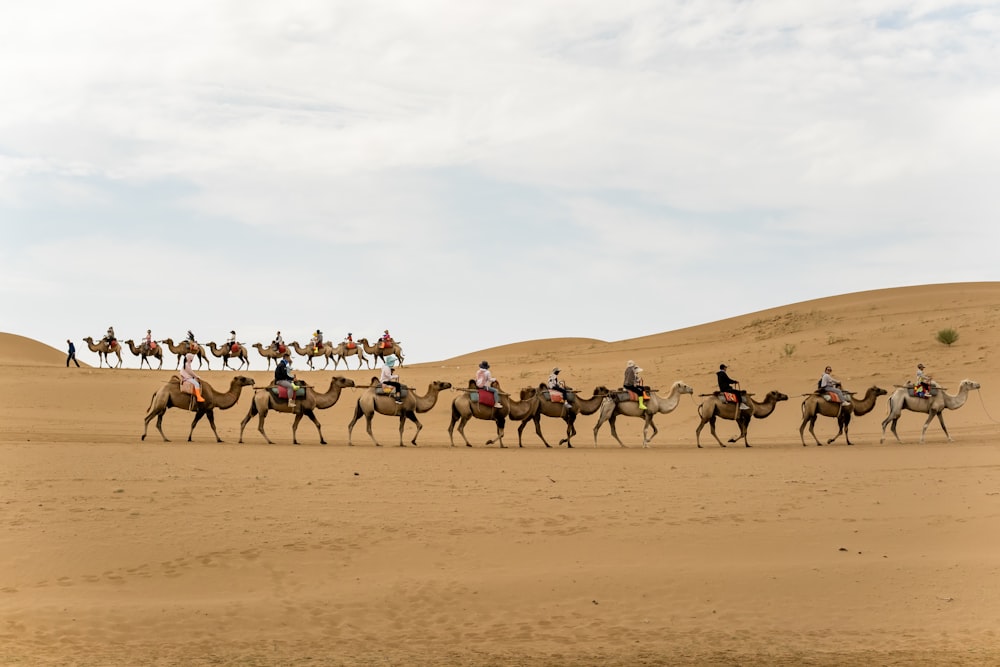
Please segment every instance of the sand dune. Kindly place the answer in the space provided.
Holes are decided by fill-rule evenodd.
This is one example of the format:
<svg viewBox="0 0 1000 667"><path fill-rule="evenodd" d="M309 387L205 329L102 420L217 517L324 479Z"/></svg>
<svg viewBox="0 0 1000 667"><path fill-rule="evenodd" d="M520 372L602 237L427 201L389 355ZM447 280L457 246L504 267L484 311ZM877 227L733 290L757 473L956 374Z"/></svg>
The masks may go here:
<svg viewBox="0 0 1000 667"><path fill-rule="evenodd" d="M595 416L580 416L573 448L545 448L529 424L518 449L517 423L506 425L506 450L481 445L496 432L491 422L473 421L465 431L475 447L449 448L450 391L421 420L418 448L399 448L399 420L377 416L372 425L377 449L359 423L347 448L347 428L359 390L348 391L337 405L318 414L329 446L323 447L307 419L297 429L301 446L291 446L291 417L272 413L265 424L276 445L266 445L253 420L237 445L250 394L216 417L222 445L202 422L187 443L191 414L171 409L164 419L165 444L152 426L145 442L139 440L149 399L173 371L65 368L65 353L12 333L0 334L0 457L4 528L0 558L0 663L29 665L514 664L574 665L697 664L1000 664L1000 536L1000 362L996 354L1000 283L966 283L879 290L800 303L675 331L610 343L586 338L529 341L401 369L402 379L422 394L433 379L463 385L485 357L503 384L513 390L543 382L554 364L586 396L597 385L619 386L626 360L639 362L649 383L664 390L680 379L696 388L673 413L655 418L661 433L642 450L640 420L620 418L617 430L629 448L619 448L604 425L594 445ZM898 429L905 444L879 443L886 399L850 427L854 446L801 447L799 406L827 363L852 391L910 380L919 360L953 393L965 377L982 384L962 408L944 415L954 443L933 423L919 445L923 415L904 413ZM695 445L698 395L711 391L720 361L757 397L775 388L791 396L769 418L751 423L750 448ZM377 372L352 363L342 374L364 385ZM254 350L250 377L265 385L272 375ZM566 429L561 420L544 419L543 434L553 444ZM961 339L949 348L934 339L940 328L956 328ZM228 386L232 371L206 371L202 376L215 387ZM325 390L333 371L300 372ZM824 440L836 431L833 420L821 418L815 430ZM93 364L97 357L78 344L80 362ZM735 435L733 422L719 423L720 436Z"/></svg>

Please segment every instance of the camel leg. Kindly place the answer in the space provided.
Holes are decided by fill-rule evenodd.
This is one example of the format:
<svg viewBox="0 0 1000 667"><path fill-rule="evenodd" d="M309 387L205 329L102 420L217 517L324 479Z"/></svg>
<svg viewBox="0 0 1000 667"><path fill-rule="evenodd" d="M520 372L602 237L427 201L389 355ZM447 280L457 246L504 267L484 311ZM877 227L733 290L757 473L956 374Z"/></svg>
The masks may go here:
<svg viewBox="0 0 1000 667"><path fill-rule="evenodd" d="M651 414L646 414L644 417L643 432L643 441L642 448L648 448L650 441L658 434L658 430L653 421L653 418ZM654 433L650 436L648 438L646 434L649 427L652 427Z"/></svg>
<svg viewBox="0 0 1000 667"><path fill-rule="evenodd" d="M948 442L953 442L953 440L948 432L943 419L943 412L939 412L937 415L940 424L947 438Z"/></svg>
<svg viewBox="0 0 1000 667"><path fill-rule="evenodd" d="M165 410L163 411L154 411L147 414L144 424L144 430L140 440L144 441L146 437L149 423L154 417L157 419L156 426L157 430L159 431L164 442L169 442L164 433L161 426L163 417Z"/></svg>
<svg viewBox="0 0 1000 667"><path fill-rule="evenodd" d="M448 429L450 443L451 447L454 447L453 432L456 422L459 418L459 414L453 405L451 418Z"/></svg>
<svg viewBox="0 0 1000 667"><path fill-rule="evenodd" d="M416 425L416 432L411 442L412 446L417 446L417 437L422 429L422 425L417 418L415 411L407 411L401 418L401 423L400 432L402 437L403 424L405 419L410 419ZM403 446L402 441L399 446Z"/></svg>
<svg viewBox="0 0 1000 667"><path fill-rule="evenodd" d="M458 430L464 441L467 447L472 447L471 443L468 440L464 432L465 426L471 418L471 414L467 416L462 416L458 426Z"/></svg>
<svg viewBox="0 0 1000 667"><path fill-rule="evenodd" d="M805 416L802 421L799 428L800 436L800 440L803 447L807 446L804 440L804 431L806 426L809 422L809 417Z"/></svg>
<svg viewBox="0 0 1000 667"><path fill-rule="evenodd" d="M348 426L348 446L353 446L352 438L352 434L353 428L356 423L363 413L360 402L360 399L358 399L355 410L353 418Z"/></svg>
<svg viewBox="0 0 1000 667"><path fill-rule="evenodd" d="M245 418L241 421L240 428L240 433L238 443L241 444L244 442L243 438L244 430L246 426L249 422L251 418L255 415L256 411L255 405L253 401L251 401L251 405Z"/></svg>
<svg viewBox="0 0 1000 667"><path fill-rule="evenodd" d="M559 441L558 445L566 444L568 448L572 448L571 439L576 433L575 424L576 412L569 412L564 418L567 424L567 435L565 439Z"/></svg>
<svg viewBox="0 0 1000 667"><path fill-rule="evenodd" d="M380 447L382 446L376 439L373 434L372 427L372 423L375 412L374 409L371 414L365 414L366 422L366 431L375 445L375 446Z"/></svg>
<svg viewBox="0 0 1000 667"><path fill-rule="evenodd" d="M618 443L622 448L627 448L622 442L617 434L616 429L616 419L617 415L613 413L608 419L608 423L610 427L611 433L613 437Z"/></svg>
<svg viewBox="0 0 1000 667"><path fill-rule="evenodd" d="M720 446L724 448L727 446L718 438L716 430L716 417L714 414L709 420L710 430L711 434L717 441Z"/></svg>
<svg viewBox="0 0 1000 667"><path fill-rule="evenodd" d="M300 444L295 441L297 427L303 416L307 417L313 422L317 429L321 445L326 445L327 443L322 434L321 426L313 410L308 410L306 411L297 413L293 423L293 444Z"/></svg>
<svg viewBox="0 0 1000 667"><path fill-rule="evenodd" d="M497 441L499 442L500 448L506 448L506 445L503 443L504 429L502 418L497 420L496 419L497 431Z"/></svg>
<svg viewBox="0 0 1000 667"><path fill-rule="evenodd" d="M817 445L818 446L822 446L822 444L818 439L814 431L814 428L817 420L817 416L818 415L814 414L807 420L809 424L809 430ZM805 423L803 421L803 426ZM805 444L803 441L803 445ZM800 434L801 436L801 429Z"/></svg>

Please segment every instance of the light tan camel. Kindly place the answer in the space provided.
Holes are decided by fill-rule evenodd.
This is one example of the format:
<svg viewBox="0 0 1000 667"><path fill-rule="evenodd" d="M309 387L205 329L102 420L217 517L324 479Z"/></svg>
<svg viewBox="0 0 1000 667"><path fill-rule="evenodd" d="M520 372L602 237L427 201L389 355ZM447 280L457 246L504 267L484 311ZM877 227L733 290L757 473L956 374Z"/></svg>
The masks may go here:
<svg viewBox="0 0 1000 667"><path fill-rule="evenodd" d="M382 348L377 344L374 346L370 345L367 338L362 338L357 341L359 346L363 347L365 353L371 356L376 360L383 360L389 354L395 354L399 361L397 366L401 367L403 364L403 357L399 343L394 340L391 348L386 349Z"/></svg>
<svg viewBox="0 0 1000 667"><path fill-rule="evenodd" d="M163 357L162 348L159 344L154 348L150 350L143 344L137 347L132 339L125 341L133 355L140 357L140 370L144 362L151 371L151 365L147 358L152 357L159 360L158 370L162 369Z"/></svg>
<svg viewBox="0 0 1000 667"><path fill-rule="evenodd" d="M933 419L937 418L949 442L954 442L945 426L942 413L945 409L955 410L963 406L967 400L969 391L980 389L980 383L965 378L961 383L959 391L955 396L948 395L943 388L939 388L936 396L922 398L910 396L908 387L898 387L890 396L888 400L889 414L882 423L882 436L879 443L884 442L886 428L891 422L891 430L897 441L901 442L896 430L896 424L903 410L927 413L928 417L924 423L921 434L920 443L924 443L927 428Z"/></svg>
<svg viewBox="0 0 1000 667"><path fill-rule="evenodd" d="M166 344L170 352L177 355L177 364L175 367L175 371L180 367L182 359L190 351L190 342L184 339L179 345L175 345L170 337L160 341L162 344ZM210 364L209 359L206 353L205 346L199 345L196 355L199 361L199 371L203 362L210 371Z"/></svg>
<svg viewBox="0 0 1000 667"><path fill-rule="evenodd" d="M304 348L294 341L289 344L299 356L303 356L307 358L307 364L312 371L314 369L313 360L314 357L321 357L325 359L324 371L329 362L329 351L333 348L327 341L316 349L310 344Z"/></svg>
<svg viewBox="0 0 1000 667"><path fill-rule="evenodd" d="M652 418L657 414L667 414L675 410L679 404L682 394L693 394L693 388L682 381L675 381L666 396L660 396L654 391L650 391L650 398L645 400L647 410L640 410L637 401L626 401L618 402L614 401L612 396L608 396L603 399L598 420L593 430L594 436L594 446L597 447L597 436L599 430L605 421L609 423L613 437L621 447L626 447L619 438L616 431L616 419L619 415L644 419L642 448L648 448L650 441L659 433ZM647 436L648 428L652 428L652 435Z"/></svg>
<svg viewBox="0 0 1000 667"><path fill-rule="evenodd" d="M331 347L328 358L333 360L334 364L334 370L336 370L341 360L345 361L345 367L349 368L347 358L354 355L358 356L359 360L358 370L360 370L363 362L370 371L371 369L369 358L364 355L364 348L361 344L357 344L352 348L348 348L346 342L342 342L335 347Z"/></svg>
<svg viewBox="0 0 1000 667"><path fill-rule="evenodd" d="M836 418L838 423L838 433L828 440L826 444L832 444L843 432L848 446L853 444L849 438L849 425L853 415L862 416L872 411L876 404L878 397L887 394L886 390L876 386L871 386L866 392L863 398L858 398L851 392L845 392L850 398L850 408L842 409L842 403L834 403L828 400L820 393L814 393L806 396L802 404L803 421L800 426L800 436L803 446L807 446L804 439L804 429L808 422L810 434L815 438L817 446L823 446L814 432L814 426L819 415Z"/></svg>
<svg viewBox="0 0 1000 667"><path fill-rule="evenodd" d="M327 393L319 393L310 387L306 388L304 397L296 401L295 410L289 408L287 399L281 399L274 395L270 387L257 388L248 413L241 423L239 443L243 443L243 431L252 417L259 415L258 429L268 444L274 444L264 431L264 422L269 410L295 414L292 428L293 444L298 445L296 431L303 416L308 417L316 426L321 444L326 445L315 411L330 408L338 402L342 389L356 386L353 380L339 376L333 376Z"/></svg>
<svg viewBox="0 0 1000 667"><path fill-rule="evenodd" d="M453 386L448 382L440 381L431 382L425 395L419 397L409 386L406 396L397 404L392 396L378 393L380 385L377 378L373 378L372 384L358 399L353 418L348 427L348 445L353 447L352 436L353 427L362 415L366 418L366 431L376 446L381 446L374 436L372 430L372 419L376 413L391 416L398 416L400 421L399 428L400 439L399 446L405 446L403 442L403 432L407 418L414 423L417 429L411 442L412 446L417 446L417 437L423 427L415 415L431 410L437 402L440 392Z"/></svg>
<svg viewBox="0 0 1000 667"><path fill-rule="evenodd" d="M236 343L236 353L232 352L232 344L224 344L220 347L214 342L208 342L206 345L214 356L222 358L223 362L223 369L227 368L238 371L243 369L244 364L249 371L249 356L246 347L240 343ZM241 362L238 368L232 369L228 364L229 359L237 359Z"/></svg>
<svg viewBox="0 0 1000 667"><path fill-rule="evenodd" d="M740 429L740 435L731 439L727 442L734 443L743 438L746 447L750 447L747 438L747 432L749 424L752 418L766 418L773 412L778 402L788 400L788 396L776 390L772 390L765 397L763 401L759 402L755 401L749 393L745 395L752 410L738 410L738 404L726 403L717 395L710 395L699 405L698 410L701 421L696 430L696 440L698 448L701 448L700 441L700 433L706 423L710 424L711 433L721 447L726 447L717 436L715 426L717 418L735 420Z"/></svg>
<svg viewBox="0 0 1000 667"><path fill-rule="evenodd" d="M565 444L572 449L571 438L576 435L575 422L578 415L589 415L595 413L600 407L604 397L611 393L608 388L601 386L595 388L592 397L588 399L581 398L578 393L574 392L575 396L570 409L565 402L556 403L551 400L549 387L543 383L539 385L537 407L533 414L528 415L521 423L518 428L518 444L522 447L522 433L529 421L533 421L536 433L548 449L551 445L544 438L540 426L542 416L558 418L563 420L566 424L566 437L559 440L558 445ZM527 390L521 390L521 400L527 400Z"/></svg>
<svg viewBox="0 0 1000 667"><path fill-rule="evenodd" d="M537 409L538 401L538 390L532 386L521 391L522 401L514 401L511 396L502 393L501 408L489 407L471 400L472 393L477 391L474 380L470 380L468 389L464 390L453 400L451 419L448 429L451 446L454 447L453 432L457 421L458 430L468 448L472 446L465 435L464 430L467 423L473 418L496 422L497 438L485 441L486 446L498 441L501 448L506 448L502 440L507 417L516 421L528 420ZM501 386L495 380L491 385L499 390Z"/></svg>
<svg viewBox="0 0 1000 667"><path fill-rule="evenodd" d="M271 361L274 360L276 364L282 357L283 353L271 346L265 348L261 343L256 343L252 346L257 349L261 356L268 360L268 370L270 369ZM286 350L290 351L290 349L286 345Z"/></svg>
<svg viewBox="0 0 1000 667"><path fill-rule="evenodd" d="M121 345L117 340L112 341L113 347L109 346L108 342L103 340L96 344L93 341L92 337L89 336L83 339L87 344L89 349L93 352L98 353L99 359L99 369L105 361L111 369L110 355L115 354L117 358L117 363L113 368L119 368L122 366Z"/></svg>
<svg viewBox="0 0 1000 667"><path fill-rule="evenodd" d="M222 441L217 432L214 417L214 409L227 410L236 404L244 386L251 386L255 383L251 377L235 376L231 381L229 390L221 394L205 381L201 380L201 391L205 402L199 403L193 401L194 397L181 391L181 378L174 374L152 397L145 419L144 429L141 439L145 440L149 423L155 416L157 429L165 442L169 442L162 430L162 419L168 408L174 407L195 412L188 438L189 443L196 425L202 417L206 415L218 443Z"/></svg>

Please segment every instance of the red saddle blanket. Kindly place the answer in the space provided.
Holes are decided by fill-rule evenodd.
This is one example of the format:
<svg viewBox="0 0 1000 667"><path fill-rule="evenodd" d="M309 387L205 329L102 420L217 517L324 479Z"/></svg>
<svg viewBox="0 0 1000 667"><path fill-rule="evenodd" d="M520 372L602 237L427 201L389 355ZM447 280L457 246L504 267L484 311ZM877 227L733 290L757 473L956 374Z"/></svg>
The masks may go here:
<svg viewBox="0 0 1000 667"><path fill-rule="evenodd" d="M346 349L354 349L357 347L356 343L352 342L346 344Z"/></svg>
<svg viewBox="0 0 1000 667"><path fill-rule="evenodd" d="M394 341L391 339L380 339L378 346L381 349L390 349L394 347Z"/></svg>
<svg viewBox="0 0 1000 667"><path fill-rule="evenodd" d="M484 406L491 407L495 405L493 392L489 391L490 390L478 389L478 402Z"/></svg>
<svg viewBox="0 0 1000 667"><path fill-rule="evenodd" d="M229 349L231 355L238 355L240 351L241 347L239 344L232 344Z"/></svg>
<svg viewBox="0 0 1000 667"><path fill-rule="evenodd" d="M837 394L831 393L822 394L826 400L830 402L836 403L840 403L842 402L840 398Z"/></svg>

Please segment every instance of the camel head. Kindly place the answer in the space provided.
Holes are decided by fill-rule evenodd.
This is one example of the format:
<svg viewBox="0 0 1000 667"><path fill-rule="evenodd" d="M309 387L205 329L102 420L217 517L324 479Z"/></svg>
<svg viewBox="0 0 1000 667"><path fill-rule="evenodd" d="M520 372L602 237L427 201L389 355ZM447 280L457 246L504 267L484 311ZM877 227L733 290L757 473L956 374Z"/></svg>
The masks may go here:
<svg viewBox="0 0 1000 667"><path fill-rule="evenodd" d="M683 394L694 394L694 388L681 381L675 381L672 387L676 389L678 393ZM784 398L787 399L787 396Z"/></svg>
<svg viewBox="0 0 1000 667"><path fill-rule="evenodd" d="M592 395L595 396L606 396L610 394L611 390L605 386L601 385L594 388Z"/></svg>
<svg viewBox="0 0 1000 667"><path fill-rule="evenodd" d="M434 390L440 392L451 388L452 386L451 382L441 381L433 381L430 386Z"/></svg>
<svg viewBox="0 0 1000 667"><path fill-rule="evenodd" d="M529 394L533 395L540 391L542 391L546 388L546 384L540 384L537 389L533 387L522 388L520 391L520 400L525 400L530 397Z"/></svg>
<svg viewBox="0 0 1000 667"><path fill-rule="evenodd" d="M766 396L764 402L773 402L786 401L790 398L786 395L776 390L771 390Z"/></svg>
<svg viewBox="0 0 1000 667"><path fill-rule="evenodd" d="M232 385L233 387L240 386L252 386L256 383L252 378L240 375L233 378Z"/></svg>
<svg viewBox="0 0 1000 667"><path fill-rule="evenodd" d="M342 388L356 387L354 380L340 376L334 376L331 380L330 389L336 386Z"/></svg>
<svg viewBox="0 0 1000 667"><path fill-rule="evenodd" d="M973 381L969 379L962 380L960 387L960 391L963 390L967 391L972 390L978 390L980 387L980 383Z"/></svg>

